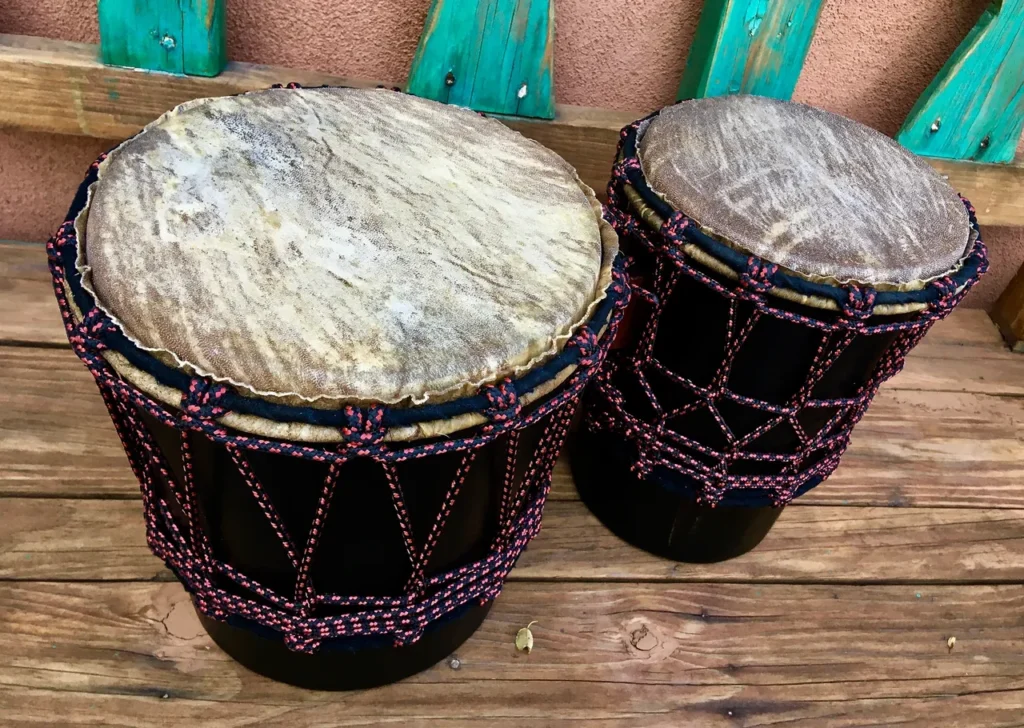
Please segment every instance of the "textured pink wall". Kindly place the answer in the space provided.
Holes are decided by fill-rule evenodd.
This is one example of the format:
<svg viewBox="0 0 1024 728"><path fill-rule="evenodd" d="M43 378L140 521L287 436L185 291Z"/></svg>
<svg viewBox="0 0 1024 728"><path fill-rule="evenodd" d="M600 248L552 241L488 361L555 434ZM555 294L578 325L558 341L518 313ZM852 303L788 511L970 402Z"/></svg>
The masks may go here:
<svg viewBox="0 0 1024 728"><path fill-rule="evenodd" d="M893 134L920 93L979 16L988 0L827 0L794 98L850 117ZM555 86L559 102L644 111L672 102L703 2L698 0L556 0ZM405 79L430 0L229 0L229 54L232 59L311 69L399 83ZM0 130L0 238L43 240L59 222L85 167L110 141ZM0 0L0 31L90 42L97 42L95 0ZM1024 259L1024 230L991 228L985 231L993 259L992 271L972 297L974 305L989 305Z"/></svg>

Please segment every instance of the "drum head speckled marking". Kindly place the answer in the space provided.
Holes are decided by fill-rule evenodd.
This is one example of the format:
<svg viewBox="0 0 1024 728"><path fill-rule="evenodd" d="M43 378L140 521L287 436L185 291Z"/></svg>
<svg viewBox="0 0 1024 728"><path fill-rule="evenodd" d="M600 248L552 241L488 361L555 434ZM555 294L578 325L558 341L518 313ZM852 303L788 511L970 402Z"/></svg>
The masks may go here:
<svg viewBox="0 0 1024 728"><path fill-rule="evenodd" d="M886 136L846 118L804 105L753 96L729 96L688 101L666 108L650 122L639 144L639 155L646 180L669 204L694 219L702 228L730 245L807 276L874 284L916 284L954 270L969 244L969 223L965 208L955 192L929 165Z"/></svg>
<svg viewBox="0 0 1024 728"><path fill-rule="evenodd" d="M86 286L135 343L186 370L233 384L252 393L302 399L383 403L438 401L471 393L479 384L520 374L555 354L603 297L609 250L603 250L599 206L571 168L553 153L499 123L464 110L386 90L310 89L270 91L190 102L162 117L112 153L102 166L86 214L77 220L84 250L78 262Z"/></svg>

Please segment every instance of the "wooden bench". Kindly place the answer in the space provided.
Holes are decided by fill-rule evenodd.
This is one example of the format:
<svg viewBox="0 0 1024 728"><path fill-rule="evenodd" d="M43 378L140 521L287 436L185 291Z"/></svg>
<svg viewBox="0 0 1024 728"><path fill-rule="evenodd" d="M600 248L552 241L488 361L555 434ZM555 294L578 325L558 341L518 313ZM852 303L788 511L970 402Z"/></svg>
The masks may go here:
<svg viewBox="0 0 1024 728"><path fill-rule="evenodd" d="M910 357L904 371L884 387L861 425L841 467L828 482L787 508L761 547L737 560L706 566L677 564L634 550L607 532L579 502L563 459L540 535L528 549L482 628L450 660L392 687L350 694L309 693L255 676L220 652L202 630L181 587L146 547L138 489L91 377L66 345L40 245L0 243L0 656L0 722L167 724L261 725L354 724L387 720L554 725L589 719L611 725L758 725L795 720L864 725L1020 725L1024 679L1024 359L1007 351L987 314L964 309L937 325ZM514 650L515 631L533 619L536 647L530 656Z"/></svg>

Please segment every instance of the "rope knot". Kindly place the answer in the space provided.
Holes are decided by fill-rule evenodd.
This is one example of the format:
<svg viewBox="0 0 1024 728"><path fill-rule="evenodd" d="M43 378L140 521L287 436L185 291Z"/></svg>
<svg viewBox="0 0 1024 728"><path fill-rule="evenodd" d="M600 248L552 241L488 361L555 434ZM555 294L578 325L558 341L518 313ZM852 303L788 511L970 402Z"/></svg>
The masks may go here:
<svg viewBox="0 0 1024 728"><path fill-rule="evenodd" d="M486 386L482 392L487 399L490 405L485 412L486 416L493 422L504 423L519 416L522 409L522 404L511 380L506 378L500 382Z"/></svg>
<svg viewBox="0 0 1024 728"><path fill-rule="evenodd" d="M956 286L952 279L948 276L943 277L933 280L930 285L938 292L939 297L932 305L933 308L944 309L952 307L955 303Z"/></svg>
<svg viewBox="0 0 1024 728"><path fill-rule="evenodd" d="M621 239L638 240L643 238L645 232L640 222L633 216L626 212L610 209L610 215L608 221Z"/></svg>
<svg viewBox="0 0 1024 728"><path fill-rule="evenodd" d="M842 304L842 312L846 318L862 323L872 315L877 294L873 288L867 287L849 286L847 301Z"/></svg>
<svg viewBox="0 0 1024 728"><path fill-rule="evenodd" d="M598 336L584 325L568 343L568 345L577 348L580 354L579 365L585 367L593 366L597 361L597 354L600 352Z"/></svg>
<svg viewBox="0 0 1024 728"><path fill-rule="evenodd" d="M52 251L55 252L59 251L75 236L74 225L73 221L64 221L47 243L47 248L48 254ZM56 260L54 255L48 255L51 260Z"/></svg>
<svg viewBox="0 0 1024 728"><path fill-rule="evenodd" d="M355 406L347 405L344 410L347 425L341 428L345 442L355 445L376 445L382 442L386 431L383 426L384 412L383 408L379 406L372 406L366 409Z"/></svg>
<svg viewBox="0 0 1024 728"><path fill-rule="evenodd" d="M208 420L214 419L224 414L228 410L220 404L228 389L226 385L199 378L193 378L190 382L188 392L183 395L182 399L181 408L187 417Z"/></svg>
<svg viewBox="0 0 1024 728"><path fill-rule="evenodd" d="M665 240L683 244L685 231L690 226L690 219L681 212L675 211L663 221L660 229L660 233Z"/></svg>
<svg viewBox="0 0 1024 728"><path fill-rule="evenodd" d="M612 180L623 183L629 183L631 173L642 171L638 157L633 156L617 161L614 165L612 171Z"/></svg>
<svg viewBox="0 0 1024 728"><path fill-rule="evenodd" d="M754 255L747 259L746 267L740 275L740 283L743 288L759 294L766 293L774 287L772 279L778 269L777 265L762 260Z"/></svg>
<svg viewBox="0 0 1024 728"><path fill-rule="evenodd" d="M109 348L104 339L105 335L115 332L116 328L112 321L97 307L93 307L85 315L82 320L75 328L75 334L70 340L73 345L90 352L97 353Z"/></svg>

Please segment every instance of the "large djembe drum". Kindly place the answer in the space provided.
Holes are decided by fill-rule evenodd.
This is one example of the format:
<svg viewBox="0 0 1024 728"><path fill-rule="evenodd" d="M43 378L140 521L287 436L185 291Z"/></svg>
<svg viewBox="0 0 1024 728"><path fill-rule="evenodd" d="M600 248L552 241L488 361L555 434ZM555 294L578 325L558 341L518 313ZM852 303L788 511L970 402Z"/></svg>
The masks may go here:
<svg viewBox="0 0 1024 728"><path fill-rule="evenodd" d="M589 392L585 430L574 447L572 466L581 495L593 512L621 537L652 552L684 561L716 561L741 554L759 544L786 503L822 482L837 466L854 428L880 385L900 369L906 355L935 321L948 314L987 267L972 210L931 168L890 139L853 121L806 106L749 95L681 102L623 129L609 194L609 214L632 261L630 275L635 282L622 349L613 353Z"/></svg>
<svg viewBox="0 0 1024 728"><path fill-rule="evenodd" d="M537 533L554 461L566 435L580 392L599 366L620 319L626 293L615 259L617 242L592 193L560 158L493 120L388 90L278 89L185 103L94 163L49 251L55 287L71 344L98 384L141 487L149 545L185 585L207 631L231 656L260 673L298 685L334 689L364 687L400 679L447 656L477 628L527 542Z"/></svg>

